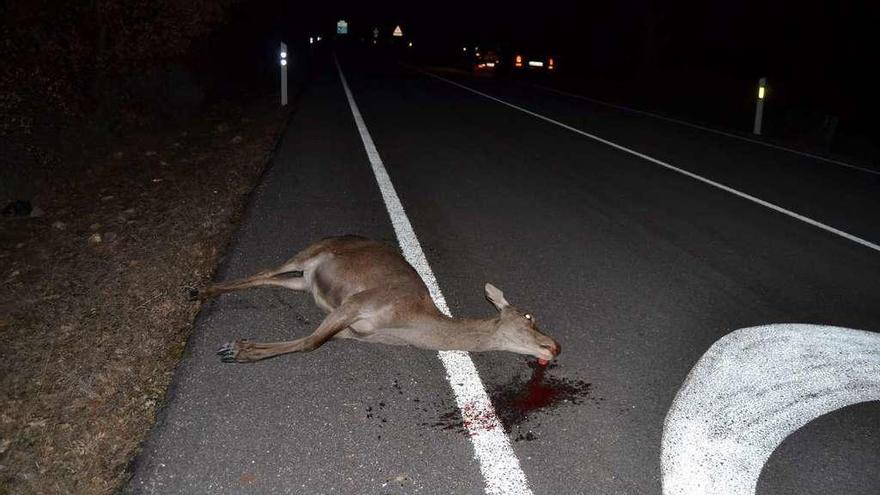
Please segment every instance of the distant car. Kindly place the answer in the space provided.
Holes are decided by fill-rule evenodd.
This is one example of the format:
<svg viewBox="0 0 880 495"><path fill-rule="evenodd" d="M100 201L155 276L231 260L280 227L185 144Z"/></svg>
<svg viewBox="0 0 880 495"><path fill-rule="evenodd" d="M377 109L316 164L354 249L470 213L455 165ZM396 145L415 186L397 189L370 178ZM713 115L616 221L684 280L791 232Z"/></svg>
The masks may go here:
<svg viewBox="0 0 880 495"><path fill-rule="evenodd" d="M501 65L501 58L497 52L490 49L491 50L480 51L478 50L474 52L472 69L476 71L493 71Z"/></svg>
<svg viewBox="0 0 880 495"><path fill-rule="evenodd" d="M512 66L515 71L533 71L552 72L557 69L556 59L551 55L547 54L531 53L523 51L513 51Z"/></svg>
<svg viewBox="0 0 880 495"><path fill-rule="evenodd" d="M467 46L462 49L463 60L469 69L476 72L535 72L551 73L557 70L557 61L555 56L536 50L523 50L517 49L513 50L508 47L490 48L474 46L472 50Z"/></svg>

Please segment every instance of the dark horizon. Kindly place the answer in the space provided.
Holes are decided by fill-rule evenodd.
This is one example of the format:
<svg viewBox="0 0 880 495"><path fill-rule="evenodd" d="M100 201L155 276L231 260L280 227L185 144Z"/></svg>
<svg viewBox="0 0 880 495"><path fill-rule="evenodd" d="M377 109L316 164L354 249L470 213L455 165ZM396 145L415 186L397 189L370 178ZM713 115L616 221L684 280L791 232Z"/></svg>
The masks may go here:
<svg viewBox="0 0 880 495"><path fill-rule="evenodd" d="M874 76L866 70L874 56L868 33L879 19L867 5L791 5L787 2L688 2L669 5L649 0L626 0L605 5L582 2L543 2L537 7L502 6L456 2L441 9L424 10L408 2L389 2L380 7L355 3L349 6L313 6L314 12L290 14L314 19L303 25L308 30L330 34L337 19L347 19L353 34L366 35L377 25L386 36L398 24L421 44L437 49L497 41L539 46L565 56L575 70L602 69L626 74L691 65L730 75L756 79L763 76L795 80L814 91L821 101L833 95L845 101L873 87Z"/></svg>

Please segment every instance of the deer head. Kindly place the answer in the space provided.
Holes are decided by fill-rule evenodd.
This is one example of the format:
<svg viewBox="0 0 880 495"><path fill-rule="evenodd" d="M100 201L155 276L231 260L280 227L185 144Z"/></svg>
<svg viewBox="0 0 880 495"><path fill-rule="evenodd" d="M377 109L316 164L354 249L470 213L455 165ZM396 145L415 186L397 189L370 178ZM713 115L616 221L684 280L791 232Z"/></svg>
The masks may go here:
<svg viewBox="0 0 880 495"><path fill-rule="evenodd" d="M485 286L485 293L487 298L496 308L499 312L499 317L494 336L498 349L511 352L533 356L541 360L549 361L555 358L561 351L561 346L552 338L544 334L538 329L535 316L529 313L522 312L508 303L503 294L498 288L488 282Z"/></svg>

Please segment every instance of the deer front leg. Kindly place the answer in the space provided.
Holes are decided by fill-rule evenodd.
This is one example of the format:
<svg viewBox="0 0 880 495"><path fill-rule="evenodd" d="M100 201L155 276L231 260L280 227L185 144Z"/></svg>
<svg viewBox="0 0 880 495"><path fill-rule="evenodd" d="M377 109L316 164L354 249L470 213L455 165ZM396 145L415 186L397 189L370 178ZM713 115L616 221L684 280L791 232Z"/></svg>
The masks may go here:
<svg viewBox="0 0 880 495"><path fill-rule="evenodd" d="M240 363L257 361L284 354L296 352L306 352L314 350L338 333L356 322L360 319L360 309L354 304L346 303L330 313L313 333L309 336L291 341L268 343L260 343L241 340L227 343L220 347L217 352L223 362L236 362Z"/></svg>

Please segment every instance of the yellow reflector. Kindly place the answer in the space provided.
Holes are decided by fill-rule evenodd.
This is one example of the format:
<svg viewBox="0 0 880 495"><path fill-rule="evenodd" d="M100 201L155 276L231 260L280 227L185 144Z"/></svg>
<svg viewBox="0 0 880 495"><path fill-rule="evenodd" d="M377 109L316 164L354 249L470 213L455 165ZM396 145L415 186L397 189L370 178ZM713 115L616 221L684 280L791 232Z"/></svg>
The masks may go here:
<svg viewBox="0 0 880 495"><path fill-rule="evenodd" d="M764 99L765 95L765 87L760 85L758 93L758 98L760 99Z"/></svg>

